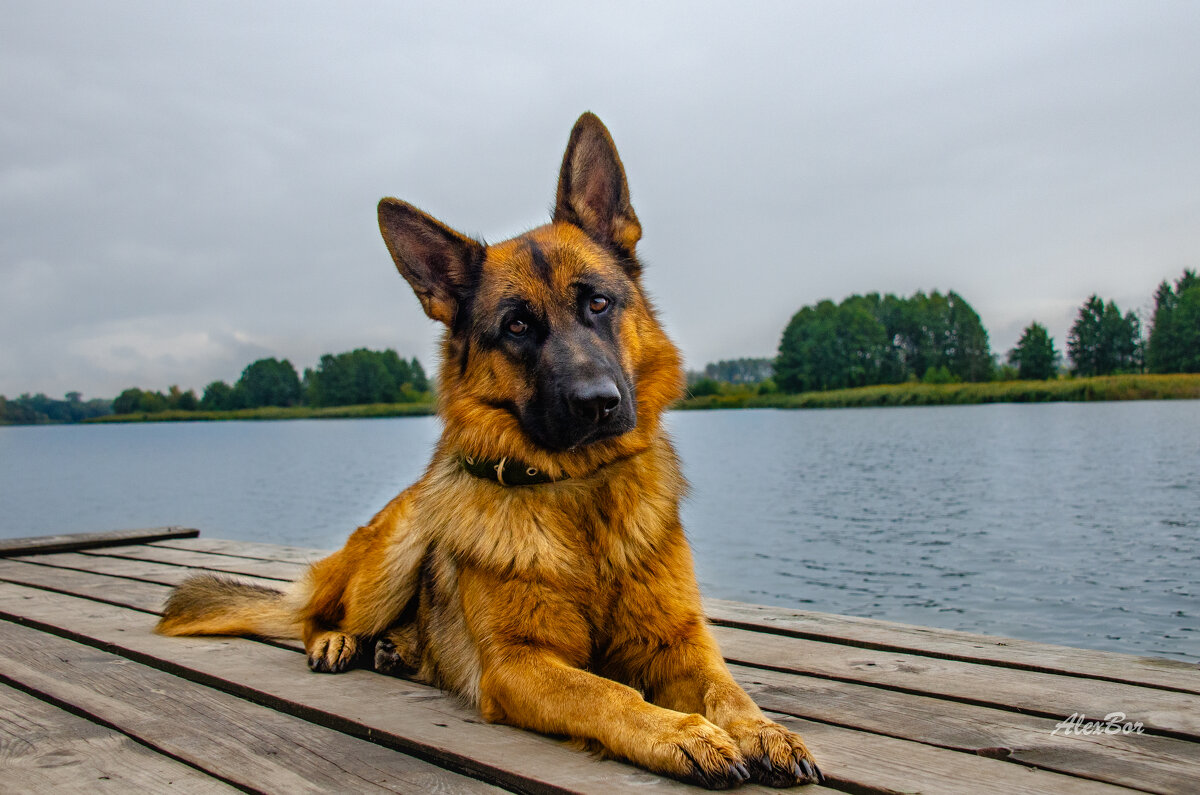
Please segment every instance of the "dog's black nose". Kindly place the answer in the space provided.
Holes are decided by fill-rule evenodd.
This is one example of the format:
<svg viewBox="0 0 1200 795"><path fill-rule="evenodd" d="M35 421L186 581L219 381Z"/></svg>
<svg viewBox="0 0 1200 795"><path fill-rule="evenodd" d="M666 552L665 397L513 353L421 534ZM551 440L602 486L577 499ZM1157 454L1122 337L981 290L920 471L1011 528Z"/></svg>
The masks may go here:
<svg viewBox="0 0 1200 795"><path fill-rule="evenodd" d="M609 418L617 409L621 400L619 389L611 379L603 378L582 383L577 385L568 399L571 411L577 417L586 422L600 424Z"/></svg>

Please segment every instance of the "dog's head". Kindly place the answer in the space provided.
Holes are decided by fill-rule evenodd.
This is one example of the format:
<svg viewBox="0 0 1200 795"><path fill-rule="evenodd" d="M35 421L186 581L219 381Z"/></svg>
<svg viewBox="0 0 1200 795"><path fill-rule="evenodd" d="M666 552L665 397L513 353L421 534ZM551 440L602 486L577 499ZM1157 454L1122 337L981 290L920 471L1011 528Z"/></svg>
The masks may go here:
<svg viewBox="0 0 1200 795"><path fill-rule="evenodd" d="M552 471L576 474L645 446L658 431L658 415L683 392L679 355L658 324L640 281L641 266L634 251L642 229L631 205L625 171L609 133L597 117L587 112L574 125L563 160L552 223L492 246L460 234L405 202L385 197L379 204L380 230L397 267L416 293L427 315L447 325L439 379L439 397L448 435L469 455L517 457Z"/></svg>

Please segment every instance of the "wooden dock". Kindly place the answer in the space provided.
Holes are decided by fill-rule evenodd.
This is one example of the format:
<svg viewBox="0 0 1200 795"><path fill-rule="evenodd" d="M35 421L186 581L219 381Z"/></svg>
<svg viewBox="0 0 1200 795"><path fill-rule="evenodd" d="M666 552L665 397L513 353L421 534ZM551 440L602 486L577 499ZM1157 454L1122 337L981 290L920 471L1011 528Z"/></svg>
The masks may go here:
<svg viewBox="0 0 1200 795"><path fill-rule="evenodd" d="M436 689L363 670L335 676L310 674L297 643L216 638L163 638L150 631L166 593L193 570L225 572L272 585L293 579L323 551L199 538L195 531L162 528L113 534L0 541L0 788L5 792L484 792L680 792L696 790L616 761L601 761L537 734L490 724ZM1200 667L1180 662L1076 649L870 620L712 600L706 607L735 676L773 717L803 734L829 780L804 792L1003 793L1200 792ZM1142 733L1054 734L1056 724L1075 713L1102 720L1115 711L1143 724Z"/></svg>

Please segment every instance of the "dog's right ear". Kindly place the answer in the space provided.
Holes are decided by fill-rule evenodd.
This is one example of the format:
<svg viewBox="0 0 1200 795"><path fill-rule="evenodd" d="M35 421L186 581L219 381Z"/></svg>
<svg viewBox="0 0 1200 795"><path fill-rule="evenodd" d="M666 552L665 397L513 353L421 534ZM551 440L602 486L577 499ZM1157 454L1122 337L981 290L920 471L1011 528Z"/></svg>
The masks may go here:
<svg viewBox="0 0 1200 795"><path fill-rule="evenodd" d="M449 326L453 324L456 310L478 283L485 251L481 243L457 232L409 204L394 198L384 198L378 204L378 217L380 230L398 270L414 290L428 316Z"/></svg>

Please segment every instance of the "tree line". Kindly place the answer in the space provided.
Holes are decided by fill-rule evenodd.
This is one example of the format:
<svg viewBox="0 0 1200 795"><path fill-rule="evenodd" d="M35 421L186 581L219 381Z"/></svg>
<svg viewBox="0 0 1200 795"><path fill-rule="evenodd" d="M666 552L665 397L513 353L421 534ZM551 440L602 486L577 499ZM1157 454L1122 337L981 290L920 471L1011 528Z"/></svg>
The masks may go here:
<svg viewBox="0 0 1200 795"><path fill-rule="evenodd" d="M106 399L94 399L83 402L81 393L74 391L65 394L65 400L57 400L40 393L33 395L27 393L10 400L0 394L0 424L74 423L111 413L111 401Z"/></svg>
<svg viewBox="0 0 1200 795"><path fill-rule="evenodd" d="M774 381L785 392L820 391L917 380L937 382L990 380L994 369L986 331L972 306L956 292L918 292L908 298L873 293L851 296L836 304L828 299L798 310L784 330L775 364Z"/></svg>
<svg viewBox="0 0 1200 795"><path fill-rule="evenodd" d="M689 393L695 397L717 394L721 391L721 384L729 384L750 387L766 384L770 385L774 367L774 360L770 358L744 358L725 360L707 364L702 372L689 370L686 374Z"/></svg>
<svg viewBox="0 0 1200 795"><path fill-rule="evenodd" d="M361 348L349 352L323 355L316 368L306 368L301 376L289 360L273 358L260 359L248 365L233 386L221 380L209 383L198 400L192 390L181 393L173 386L169 394L142 391L136 388L126 390L113 401L113 412L117 414L162 411L167 409L221 411L253 408L302 406L319 407L387 403L416 402L429 399L429 381L421 364L415 357L406 361L393 350L375 351Z"/></svg>
<svg viewBox="0 0 1200 795"><path fill-rule="evenodd" d="M1035 321L1025 328L1018 342L1003 360L993 355L978 315L960 294L933 292L927 295L921 291L908 298L880 294L853 295L836 304L828 299L800 309L785 327L774 364L774 385L786 392L802 392L917 381L929 383L972 382L1014 378L1042 380L1059 376L1061 357L1044 325ZM1122 313L1116 304L1093 294L1082 304L1067 337L1068 374L1081 377L1140 372L1165 373L1200 372L1200 280L1194 270L1186 270L1173 286L1164 281L1157 290L1150 334L1144 337L1140 318L1133 312Z"/></svg>
<svg viewBox="0 0 1200 795"><path fill-rule="evenodd" d="M221 411L274 406L303 406L320 407L384 403L422 402L430 399L430 383L422 366L416 358L406 360L391 349L377 351L361 348L349 352L323 355L315 368L305 368L302 377L288 359L264 358L247 365L233 385L218 380L208 384L199 398L194 390L171 386L166 392L130 387L111 400L95 399L84 402L80 393L71 391L62 402L46 396L25 394L9 401L0 395L0 424L28 424L58 422L76 422L110 414L149 414L167 411Z"/></svg>
<svg viewBox="0 0 1200 795"><path fill-rule="evenodd" d="M723 360L688 374L692 395L716 394L724 384L761 391L805 392L913 381L936 383L1014 379L1043 380L1060 376L1064 359L1044 325L1032 321L1005 358L994 356L978 314L961 295L918 292L907 298L875 293L850 296L837 304L828 299L800 309L785 327L776 358ZM76 422L109 414L236 409L275 406L332 406L425 401L430 398L430 383L418 359L405 360L394 351L361 349L323 357L300 375L287 359L263 358L248 365L233 386L221 380L208 384L199 398L194 391L172 386L165 392L129 388L114 399L83 400L79 392L68 392L63 401L27 393L10 400L0 394L0 424ZM1200 373L1200 276L1189 268L1172 284L1165 280L1157 287L1148 335L1139 317L1093 294L1081 306L1066 339L1067 374L1083 377L1121 373Z"/></svg>

